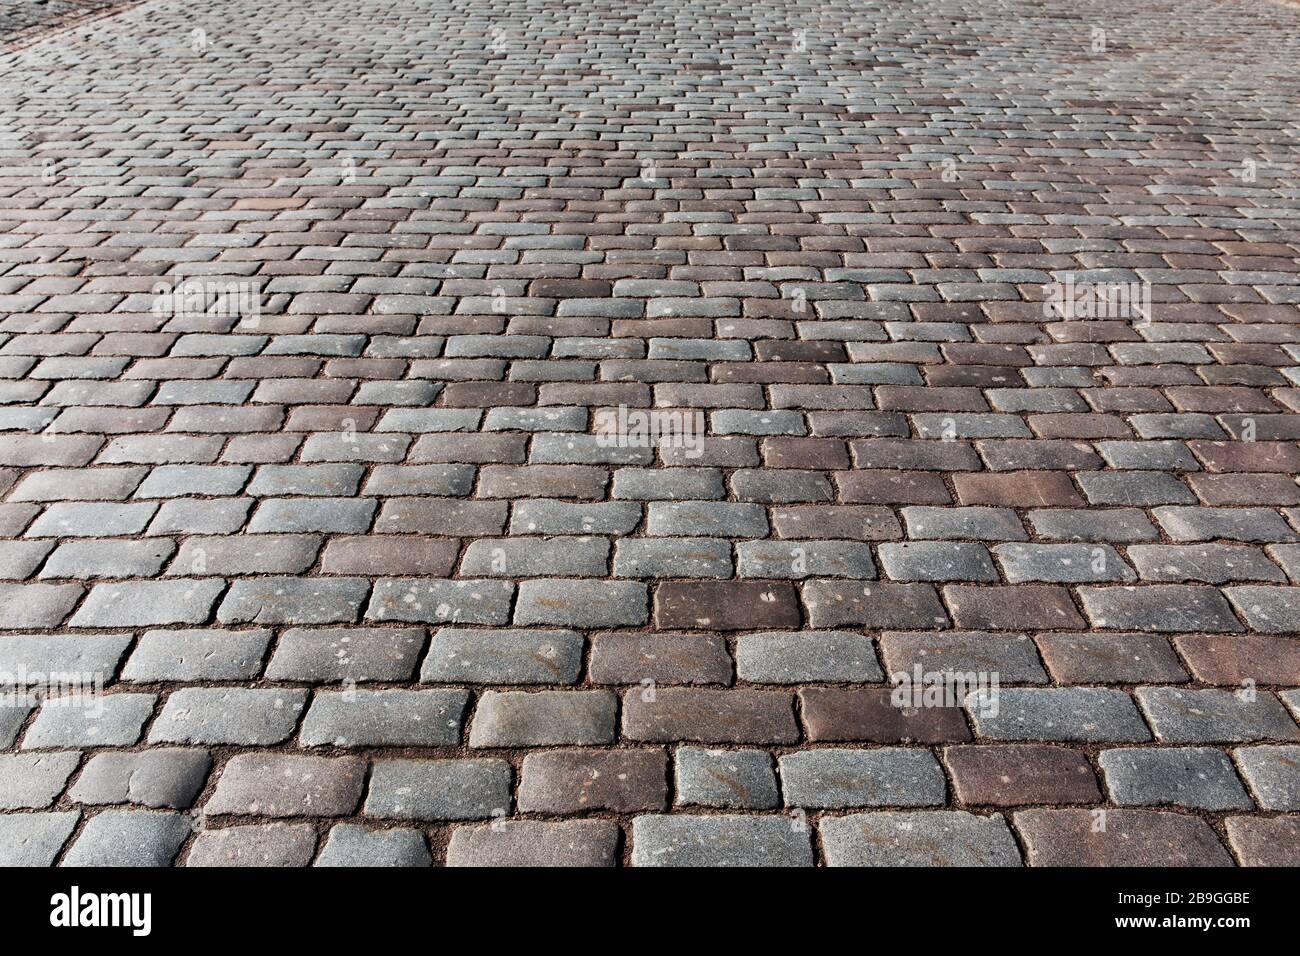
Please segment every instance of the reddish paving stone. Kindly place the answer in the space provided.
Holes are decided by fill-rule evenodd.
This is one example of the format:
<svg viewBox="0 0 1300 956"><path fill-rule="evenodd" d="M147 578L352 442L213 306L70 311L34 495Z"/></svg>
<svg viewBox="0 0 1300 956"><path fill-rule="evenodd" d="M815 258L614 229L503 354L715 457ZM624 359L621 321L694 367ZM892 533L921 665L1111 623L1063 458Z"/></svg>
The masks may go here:
<svg viewBox="0 0 1300 956"><path fill-rule="evenodd" d="M1181 682L1188 680L1188 675L1168 639L1157 635L1139 634L1058 633L1037 635L1036 641L1044 661L1052 677L1061 684L1135 684Z"/></svg>
<svg viewBox="0 0 1300 956"><path fill-rule="evenodd" d="M1227 866L1233 863L1214 831L1202 820L1196 817L1164 811L1107 809L1102 810L1038 809L1024 810L1014 814L1014 824L1025 843L1028 863L1032 866L1116 866L1159 867L1182 866Z"/></svg>
<svg viewBox="0 0 1300 956"><path fill-rule="evenodd" d="M528 753L523 762L518 797L519 809L523 812L562 814L593 810L606 810L617 813L663 809L666 804L666 754L661 751L609 751L574 749Z"/></svg>
<svg viewBox="0 0 1300 956"><path fill-rule="evenodd" d="M1225 822L1229 845L1242 866L1294 867L1300 864L1300 820L1293 816L1260 817L1238 816L1228 818Z"/></svg>
<svg viewBox="0 0 1300 956"><path fill-rule="evenodd" d="M1293 686L1300 684L1300 640L1293 637L1253 635L1195 635L1175 637L1174 644L1191 669L1194 678L1206 683L1220 685L1239 685L1247 681L1259 684Z"/></svg>
<svg viewBox="0 0 1300 956"><path fill-rule="evenodd" d="M1085 502L1065 472L1009 472L1005 473L965 473L954 475L953 480L959 503L963 505L990 505L1023 508L1052 507L1079 507Z"/></svg>
<svg viewBox="0 0 1300 956"><path fill-rule="evenodd" d="M1000 630L1077 629L1085 626L1065 588L1052 586L984 587L949 585L944 588L944 595L957 626L977 630Z"/></svg>
<svg viewBox="0 0 1300 956"><path fill-rule="evenodd" d="M958 799L968 805L1016 806L1038 804L1101 803L1102 797L1093 768L1081 752L1054 746L1030 744L1026 745L963 746L945 748L943 756L951 774Z"/></svg>
<svg viewBox="0 0 1300 956"><path fill-rule="evenodd" d="M800 613L794 587L788 582L727 581L723 582L665 582L657 588L654 598L654 622L659 629L692 628L727 630L797 627L800 622Z"/></svg>
<svg viewBox="0 0 1300 956"><path fill-rule="evenodd" d="M793 743L799 738L799 732L793 709L793 694L783 691L740 689L722 690L675 688L643 688L626 691L623 698L622 734L629 740L656 742L688 741L706 743Z"/></svg>
<svg viewBox="0 0 1300 956"><path fill-rule="evenodd" d="M892 688L862 687L826 687L800 689L801 718L811 741L902 743L928 744L971 740L971 734L961 707L913 707L909 698L899 698L904 706L896 704Z"/></svg>
<svg viewBox="0 0 1300 956"><path fill-rule="evenodd" d="M595 635L592 640L589 672L592 680L601 684L638 684L649 681L658 684L725 684L731 681L733 666L725 641L715 635L604 633Z"/></svg>

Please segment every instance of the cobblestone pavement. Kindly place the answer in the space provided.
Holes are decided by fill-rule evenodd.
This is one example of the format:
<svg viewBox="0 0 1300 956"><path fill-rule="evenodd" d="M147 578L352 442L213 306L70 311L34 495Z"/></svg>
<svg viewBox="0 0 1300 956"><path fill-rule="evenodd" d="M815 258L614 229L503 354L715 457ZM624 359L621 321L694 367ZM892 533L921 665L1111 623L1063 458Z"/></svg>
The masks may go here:
<svg viewBox="0 0 1300 956"><path fill-rule="evenodd" d="M1299 9L1266 3L957 0L622 4L597 0L235 0L131 6L0 57L0 667L10 685L0 716L0 864L1259 864L1300 862L1300 205L1297 139Z"/></svg>
<svg viewBox="0 0 1300 956"><path fill-rule="evenodd" d="M59 26L107 12L126 3L139 2L139 0L0 0L0 51L25 44Z"/></svg>

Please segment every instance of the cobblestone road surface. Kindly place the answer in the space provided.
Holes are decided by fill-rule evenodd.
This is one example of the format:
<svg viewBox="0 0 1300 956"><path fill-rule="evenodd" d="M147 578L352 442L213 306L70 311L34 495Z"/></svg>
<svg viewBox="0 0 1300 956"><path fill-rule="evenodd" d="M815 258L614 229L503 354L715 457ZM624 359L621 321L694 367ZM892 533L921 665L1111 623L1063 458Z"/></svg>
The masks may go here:
<svg viewBox="0 0 1300 956"><path fill-rule="evenodd" d="M631 4L528 0L235 0L135 5L0 57L0 679L0 864L1260 864L1300 862L1300 297L1297 109L1300 9L1267 3L953 0ZM648 448L641 425L679 428Z"/></svg>

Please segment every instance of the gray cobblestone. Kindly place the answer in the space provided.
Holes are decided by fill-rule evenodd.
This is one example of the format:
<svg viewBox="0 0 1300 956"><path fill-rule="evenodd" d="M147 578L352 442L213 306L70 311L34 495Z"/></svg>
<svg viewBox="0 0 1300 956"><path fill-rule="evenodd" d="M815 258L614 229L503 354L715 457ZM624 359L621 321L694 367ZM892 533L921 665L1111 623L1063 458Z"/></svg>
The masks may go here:
<svg viewBox="0 0 1300 956"><path fill-rule="evenodd" d="M1004 818L999 814L982 816L960 811L893 812L885 811L824 818L819 827L828 866L1021 866L1019 851Z"/></svg>
<svg viewBox="0 0 1300 956"><path fill-rule="evenodd" d="M453 760L379 760L375 763L364 811L367 816L384 819L425 820L464 820L483 819L508 813L511 807L511 766L503 760L491 759L457 759Z"/></svg>
<svg viewBox="0 0 1300 956"><path fill-rule="evenodd" d="M1122 805L1170 805L1212 810L1249 809L1254 806L1234 771L1232 763L1222 751L1208 748L1174 748L1166 749L1132 748L1103 751L1098 758L1107 786L1116 802Z"/></svg>
<svg viewBox="0 0 1300 956"><path fill-rule="evenodd" d="M405 829L371 830L364 827L340 823L331 829L315 865L323 867L426 867L431 865L431 857L422 834L417 831Z"/></svg>
<svg viewBox="0 0 1300 956"><path fill-rule="evenodd" d="M495 629L487 630L441 628L436 631L420 672L421 681L435 683L514 684L555 684L576 683L581 672L584 642L578 632L562 630Z"/></svg>
<svg viewBox="0 0 1300 956"><path fill-rule="evenodd" d="M711 750L695 747L679 747L674 758L677 804L734 809L770 810L779 806L780 800L771 758L764 750Z"/></svg>
<svg viewBox="0 0 1300 956"><path fill-rule="evenodd" d="M462 718L469 695L465 690L439 689L414 691L398 690L373 690L317 691L304 720L299 736L303 746L454 746L460 743Z"/></svg>
<svg viewBox="0 0 1300 956"><path fill-rule="evenodd" d="M642 867L687 866L813 866L813 858L808 829L793 827L788 817L761 815L672 816L646 815L633 820L632 865Z"/></svg>
<svg viewBox="0 0 1300 956"><path fill-rule="evenodd" d="M838 808L864 806L913 806L942 805L946 799L946 782L939 764L928 751L896 748L866 751L824 749L798 752L781 757L779 763L786 804L793 807L808 808Z"/></svg>
<svg viewBox="0 0 1300 956"><path fill-rule="evenodd" d="M149 741L175 743L265 745L280 743L292 734L308 697L305 691L296 689L184 688L171 693L150 732Z"/></svg>

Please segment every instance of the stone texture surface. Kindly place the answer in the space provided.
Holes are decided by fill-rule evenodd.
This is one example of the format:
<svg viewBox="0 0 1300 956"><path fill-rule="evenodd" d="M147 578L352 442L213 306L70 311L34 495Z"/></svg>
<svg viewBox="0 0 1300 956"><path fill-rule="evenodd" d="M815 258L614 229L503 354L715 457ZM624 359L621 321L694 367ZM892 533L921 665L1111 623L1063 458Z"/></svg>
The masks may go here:
<svg viewBox="0 0 1300 956"><path fill-rule="evenodd" d="M1020 853L1005 819L1000 815L980 816L960 811L930 811L926 812L884 812L853 814L824 820L820 827L828 866L1021 866Z"/></svg>
<svg viewBox="0 0 1300 956"><path fill-rule="evenodd" d="M439 0L233 0L217 5L0 0L0 836L0 863L379 865L1300 863L1295 752L1300 734L1300 246L1295 233L1294 43L1300 12L1295 4L1145 4L931 0L888 6L794 0L713 8L672 0L648 14L607 4ZM1150 314L1090 315L1079 308L1123 282L1150 293ZM1092 50L1085 23L1160 42Z"/></svg>

